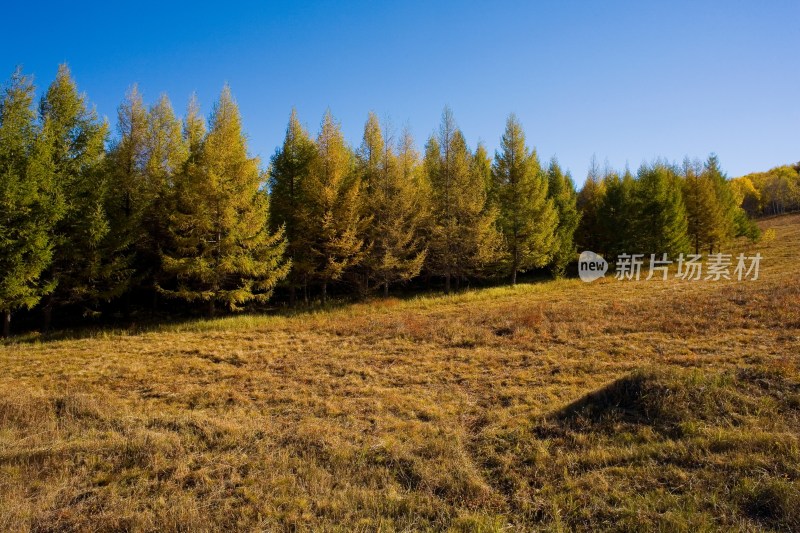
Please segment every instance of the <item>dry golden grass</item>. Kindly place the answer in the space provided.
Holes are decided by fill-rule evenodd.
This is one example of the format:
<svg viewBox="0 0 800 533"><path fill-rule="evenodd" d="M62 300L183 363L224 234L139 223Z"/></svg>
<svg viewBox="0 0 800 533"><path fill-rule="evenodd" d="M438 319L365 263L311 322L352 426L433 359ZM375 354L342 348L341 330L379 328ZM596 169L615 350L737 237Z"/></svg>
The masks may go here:
<svg viewBox="0 0 800 533"><path fill-rule="evenodd" d="M620 282L608 279L590 284L570 280L403 301L378 301L292 317L246 316L165 327L144 333L103 332L81 339L50 341L23 338L0 346L0 530L6 531L419 530L740 530L800 528L800 274L795 261L800 244L800 215L764 221L778 238L748 248L764 256L759 282Z"/></svg>

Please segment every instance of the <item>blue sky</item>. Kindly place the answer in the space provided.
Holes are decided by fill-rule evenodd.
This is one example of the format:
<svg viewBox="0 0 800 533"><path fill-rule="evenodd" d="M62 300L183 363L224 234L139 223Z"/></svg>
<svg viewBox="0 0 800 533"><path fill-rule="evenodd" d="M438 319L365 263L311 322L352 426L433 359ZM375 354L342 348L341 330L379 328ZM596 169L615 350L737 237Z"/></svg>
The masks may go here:
<svg viewBox="0 0 800 533"><path fill-rule="evenodd" d="M51 81L60 62L68 62L81 89L114 126L117 108L130 84L137 83L149 103L166 91L180 115L194 90L207 112L225 82L230 84L241 109L251 152L261 157L264 166L282 139L291 107L296 106L302 120L314 134L326 109L331 108L351 144L357 144L370 109L399 129L408 124L420 147L438 124L443 106L449 105L472 147L481 139L492 152L497 148L507 115L515 111L543 160L555 155L581 184L593 154L619 168L661 156L673 161L716 153L731 177L800 159L800 1L750 2L336 2L173 3L168 1L93 4L16 2L4 7L4 25L0 38L0 75L6 80L18 64L34 76L40 89Z"/></svg>

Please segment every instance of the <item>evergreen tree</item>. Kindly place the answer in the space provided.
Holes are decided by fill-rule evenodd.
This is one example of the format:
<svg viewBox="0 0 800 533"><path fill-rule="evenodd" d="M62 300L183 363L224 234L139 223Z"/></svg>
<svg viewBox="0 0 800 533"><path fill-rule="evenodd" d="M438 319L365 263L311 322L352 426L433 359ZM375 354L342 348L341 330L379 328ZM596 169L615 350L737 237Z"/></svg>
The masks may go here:
<svg viewBox="0 0 800 533"><path fill-rule="evenodd" d="M357 171L361 181L364 195L364 215L370 222L366 227L365 237L367 254L364 261L368 277L383 287L384 296L388 296L390 283L406 281L418 275L422 267L426 254L418 232L420 221L420 204L414 178L416 157L410 136L405 135L400 144L401 157L396 154L390 143L385 142L377 117L371 112L365 125L363 141L357 155Z"/></svg>
<svg viewBox="0 0 800 533"><path fill-rule="evenodd" d="M517 273L546 265L551 259L556 246L556 231L558 216L553 199L548 196L548 176L541 168L535 151L529 150L525 143L525 134L513 113L507 120L505 131L501 141L501 152L496 155L492 171L493 186L499 207L499 225L504 235L509 255L509 267L512 284L516 284Z"/></svg>
<svg viewBox="0 0 800 533"><path fill-rule="evenodd" d="M493 162L483 142L479 142L476 148L473 159L476 172L483 184L483 188L486 192L486 203L487 207L494 208L499 212L499 207L494 197L494 186L492 170Z"/></svg>
<svg viewBox="0 0 800 533"><path fill-rule="evenodd" d="M66 65L61 65L55 79L46 92L40 104L41 122L48 125L55 189L64 205L64 214L53 230L54 246L52 262L43 275L45 282L54 286L54 291L43 300L44 330L49 329L52 309L58 305L73 303L94 304L100 299L108 299L118 294L125 285L128 276L127 265L110 238L110 225L105 207L108 190L108 182L104 164L107 124L99 120L95 111L88 108L84 96L79 93Z"/></svg>
<svg viewBox="0 0 800 533"><path fill-rule="evenodd" d="M204 140L207 134L205 121L201 114L198 100L196 94L192 94L187 109L186 117L184 118L183 129L183 139L188 149L188 158L186 162L187 166L200 164Z"/></svg>
<svg viewBox="0 0 800 533"><path fill-rule="evenodd" d="M118 109L118 137L107 158L111 183L107 210L110 215L112 234L118 248L124 249L134 274L128 289L147 289L156 295L156 278L159 274L160 262L159 248L166 238L166 222L172 210L168 202L175 177L182 169L188 155L188 149L182 137L181 126L166 95L162 95L158 102L147 110L135 85L129 92L124 103Z"/></svg>
<svg viewBox="0 0 800 533"><path fill-rule="evenodd" d="M142 215L141 225L143 236L137 250L139 277L155 298L158 293L158 282L162 275L161 268L161 248L169 239L168 220L175 209L174 200L175 185L186 166L189 155L189 144L182 134L182 123L176 116L167 95L162 95L157 103L150 107L147 118L146 155L144 166L144 194L146 206Z"/></svg>
<svg viewBox="0 0 800 533"><path fill-rule="evenodd" d="M568 264L575 260L577 251L574 236L580 220L580 214L577 208L577 195L574 184L569 173L564 174L557 161L553 157L548 170L548 197L552 200L557 213L558 223L555 233L554 251L551 263L551 269L554 276L559 277L563 276Z"/></svg>
<svg viewBox="0 0 800 533"><path fill-rule="evenodd" d="M638 253L659 255L667 252L671 257L689 249L686 212L681 193L679 178L676 171L665 163L657 162L651 166L644 165L639 169L637 182L634 188L633 218L636 222L634 229L634 248Z"/></svg>
<svg viewBox="0 0 800 533"><path fill-rule="evenodd" d="M147 194L153 204L173 187L177 175L182 171L189 156L189 146L182 133L182 124L175 114L170 101L166 95L162 95L157 103L149 108L147 120L148 126L146 142L147 150L147 155L144 166L145 170ZM145 218L158 218L162 214L150 212ZM153 224L154 220L146 220L146 227Z"/></svg>
<svg viewBox="0 0 800 533"><path fill-rule="evenodd" d="M174 188L174 212L169 221L168 229L172 244L162 255L164 272L174 277L173 288L160 288L165 294L191 302L205 302L213 316L219 303L233 312L249 301L266 302L275 286L288 272L291 264L284 260L285 240L282 230L272 234L268 227L268 198L256 158L249 158L238 108L226 85L212 113L209 132L201 143L197 137L202 130L202 123L197 116L196 103L192 103L186 125L187 143L190 147L190 156Z"/></svg>
<svg viewBox="0 0 800 533"><path fill-rule="evenodd" d="M22 308L31 309L42 297L53 289L52 283L43 283L39 277L51 260L53 243L51 236L52 228L60 215L62 206L53 190L53 169L49 143L50 127L46 122L42 131L37 131L36 114L32 106L35 89L30 79L17 69L0 95L0 310L3 316L3 337L9 337L12 311Z"/></svg>
<svg viewBox="0 0 800 533"><path fill-rule="evenodd" d="M683 165L683 194L687 217L687 231L691 247L696 255L713 244L716 228L722 223L722 210L716 196L715 186L708 173L702 172L699 162L692 162L686 159Z"/></svg>
<svg viewBox="0 0 800 533"><path fill-rule="evenodd" d="M305 204L303 193L304 188L303 183L309 175L316 153L316 146L300 123L295 109L292 110L283 144L272 157L269 175L271 198L270 223L272 232L284 228L288 240L287 256L292 262L292 269L287 278L290 292L290 304L294 307L296 299L296 289L301 286L306 288L305 294L307 300L307 279L313 267L313 260L309 250L308 231L303 225L302 211Z"/></svg>
<svg viewBox="0 0 800 533"><path fill-rule="evenodd" d="M415 236L420 245L425 252L425 257L421 269L420 274L425 276L426 282L430 282L432 271L427 267L430 253L429 246L434 225L433 198L432 186L425 161L415 147L414 138L406 126L398 143L398 164L405 181L410 183L416 198L416 211L417 215ZM487 203L487 209L492 207Z"/></svg>
<svg viewBox="0 0 800 533"><path fill-rule="evenodd" d="M627 168L622 178L615 172L608 172L603 180L603 188L605 192L598 209L598 222L600 238L599 248L610 261L614 261L620 253L636 253L632 248L635 242L635 215L633 208L635 181L629 169Z"/></svg>
<svg viewBox="0 0 800 533"><path fill-rule="evenodd" d="M599 210L602 204L605 193L605 187L599 172L595 156L593 157L587 177L577 197L577 204L581 217L576 234L576 242L581 250L592 250L602 253L602 231Z"/></svg>
<svg viewBox="0 0 800 533"><path fill-rule="evenodd" d="M323 304L327 299L327 290L330 283L341 279L346 270L358 265L363 258L364 243L361 237L364 221L361 216L360 195L360 181L353 171L353 156L330 112L326 112L316 143L317 152L307 179L303 180L303 193L305 201L302 223L307 232L312 256L313 275L321 283L321 293Z"/></svg>
<svg viewBox="0 0 800 533"><path fill-rule="evenodd" d="M433 275L444 276L446 293L451 290L451 280L455 279L457 284L463 278L484 273L486 267L499 259L502 246L502 237L495 227L497 213L487 202L486 178L481 175L482 164L470 153L462 133L456 126L450 109L445 107L438 137L431 137L426 145L425 170L430 186L432 217L429 232L429 244L428 267Z"/></svg>
<svg viewBox="0 0 800 533"><path fill-rule="evenodd" d="M146 206L145 193L145 166L147 151L148 115L142 97L135 84L128 92L124 102L118 107L117 139L111 149L107 160L111 175L111 192L108 204L108 212L115 231L124 232L127 239L136 238L140 232L140 218Z"/></svg>
<svg viewBox="0 0 800 533"><path fill-rule="evenodd" d="M762 235L761 230L756 222L750 218L745 210L741 208L737 208L734 219L737 237L745 237L752 242L758 241Z"/></svg>
<svg viewBox="0 0 800 533"><path fill-rule="evenodd" d="M120 251L132 269L139 270L143 265L136 258L137 251L145 248L143 243L145 236L142 224L142 217L148 206L149 201L146 195L145 178L145 164L147 156L147 147L148 119L145 105L136 85L128 91L124 102L118 107L117 138L111 148L106 159L107 171L110 185L104 206L109 218L109 238ZM129 285L137 281L131 278L126 280Z"/></svg>
<svg viewBox="0 0 800 533"><path fill-rule="evenodd" d="M737 207L733 191L727 178L720 168L718 159L715 154L711 154L704 165L703 173L705 178L711 182L717 206L717 216L709 236L709 254L715 249L719 251L721 247L735 237L737 232L736 225Z"/></svg>

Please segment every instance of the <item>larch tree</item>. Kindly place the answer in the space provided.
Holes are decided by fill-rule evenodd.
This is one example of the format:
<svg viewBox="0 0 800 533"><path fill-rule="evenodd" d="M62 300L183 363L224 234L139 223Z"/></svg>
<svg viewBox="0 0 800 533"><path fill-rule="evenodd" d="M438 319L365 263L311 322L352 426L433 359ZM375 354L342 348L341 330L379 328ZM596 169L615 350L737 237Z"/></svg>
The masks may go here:
<svg viewBox="0 0 800 533"><path fill-rule="evenodd" d="M118 137L108 156L111 180L108 209L112 224L112 232L116 234L118 240L125 244L131 257L131 265L137 271L136 289L143 283L152 290L159 261L158 248L165 235L164 223L172 209L166 204L176 175L181 171L188 156L188 148L182 136L181 123L177 118L166 95L162 95L157 103L146 109L140 94L135 85L128 93L125 101L118 109Z"/></svg>
<svg viewBox="0 0 800 533"><path fill-rule="evenodd" d="M506 128L501 140L501 151L496 154L492 172L494 193L499 207L499 225L503 233L508 251L508 267L512 285L517 283L517 273L544 266L551 260L556 243L556 230L558 222L558 215L552 198L548 197L548 176L541 168L536 153L526 146L524 132L517 118L512 113L507 120Z"/></svg>
<svg viewBox="0 0 800 533"><path fill-rule="evenodd" d="M581 250L593 250L600 252L602 236L599 211L605 194L605 187L595 157L593 156L588 174L578 194L577 205L581 215L580 223L576 232L576 242Z"/></svg>
<svg viewBox="0 0 800 533"><path fill-rule="evenodd" d="M271 198L270 221L271 231L278 231L283 227L287 238L287 257L292 261L292 268L286 280L290 293L290 305L294 306L296 302L296 290L301 286L304 290L304 296L307 302L307 287L308 279L313 267L313 260L309 251L308 233L303 225L304 220L302 214L305 204L303 193L305 181L309 174L316 155L316 145L299 121L296 110L293 108L282 146L278 148L272 158L269 173L269 182Z"/></svg>
<svg viewBox="0 0 800 533"><path fill-rule="evenodd" d="M186 115L183 122L183 138L188 150L188 158L186 162L186 166L196 166L200 163L204 142L206 137L207 129L205 121L201 114L198 100L196 94L192 94L188 103Z"/></svg>
<svg viewBox="0 0 800 533"><path fill-rule="evenodd" d="M244 303L267 301L277 283L287 275L290 265L284 258L285 242L283 231L271 233L268 226L268 195L257 158L249 157L238 108L227 85L223 90L212 112L209 131L200 144L196 136L202 129L195 110L191 108L186 127L190 156L174 188L174 212L167 227L172 245L161 254L164 272L173 277L172 288L161 287L163 293L190 302L204 302L210 315L214 316L218 303L232 311L239 310Z"/></svg>
<svg viewBox="0 0 800 533"><path fill-rule="evenodd" d="M687 218L687 231L691 247L696 255L712 245L717 226L722 222L722 209L716 197L715 186L709 175L703 172L700 163L685 159L682 167L683 181L683 195Z"/></svg>
<svg viewBox="0 0 800 533"><path fill-rule="evenodd" d="M320 283L323 304L327 301L328 287L330 283L340 280L346 271L358 265L364 257L364 242L361 237L364 224L361 205L360 181L353 170L353 156L343 137L339 125L328 110L323 119L321 130L316 140L316 154L308 176L303 182L304 207L302 216L311 255L313 277Z"/></svg>
<svg viewBox="0 0 800 533"><path fill-rule="evenodd" d="M22 308L29 309L38 303L42 297L53 289L54 284L40 281L40 275L51 261L53 244L51 232L61 213L61 204L53 189L53 168L49 142L49 126L46 122L42 129L37 128L35 111L32 107L35 89L30 79L17 69L0 95L0 310L3 316L2 337L9 337L12 312Z"/></svg>
<svg viewBox="0 0 800 533"><path fill-rule="evenodd" d="M435 220L434 215L433 191L425 160L415 146L414 138L406 125L397 146L398 152L398 163L405 180L411 184L416 197L416 211L417 215L415 235L417 240L425 251L425 256L420 273L426 278L426 283L430 283L432 272L427 267L429 256L429 245ZM487 203L487 208L491 207Z"/></svg>
<svg viewBox="0 0 800 533"><path fill-rule="evenodd" d="M155 303L158 292L158 282L161 275L161 246L169 240L168 223L170 215L174 212L174 196L175 184L184 170L189 156L189 144L182 134L182 123L176 116L167 95L162 95L157 102L149 108L147 118L146 155L144 163L144 192L147 204L142 217L141 224L144 236L137 253L140 263L139 276L147 290L151 291Z"/></svg>
<svg viewBox="0 0 800 533"><path fill-rule="evenodd" d="M633 196L633 217L635 221L634 244L635 250L629 253L660 254L666 253L671 256L689 250L689 241L687 233L687 218L677 173L672 167L662 162L657 162L652 165L642 165L639 170Z"/></svg>
<svg viewBox="0 0 800 533"><path fill-rule="evenodd" d="M148 192L151 198L156 198L161 195L172 186L175 176L182 170L189 154L189 146L182 134L182 123L176 116L171 103L167 95L163 94L156 103L149 108L147 120L147 135L146 139L147 153L144 165Z"/></svg>
<svg viewBox="0 0 800 533"><path fill-rule="evenodd" d="M147 154L148 113L136 84L129 89L123 102L117 109L117 137L110 150L107 159L110 175L110 192L107 209L115 231L124 232L126 238L133 239L139 236L141 217L147 205L145 198L145 165Z"/></svg>
<svg viewBox="0 0 800 533"><path fill-rule="evenodd" d="M502 237L496 228L497 213L487 202L486 178L481 173L481 164L469 150L462 133L456 126L452 113L449 108L445 108L438 135L430 138L426 146L424 166L430 188L432 218L430 222L427 265L433 275L443 276L445 283L445 291L449 293L453 279L458 283L467 277L481 274L491 265L500 259L502 247Z"/></svg>
<svg viewBox="0 0 800 533"><path fill-rule="evenodd" d="M498 208L497 204L493 200L493 190L494 186L492 170L493 161L483 142L479 142L475 150L473 157L473 162L475 171L483 184L483 188L486 192L486 206L492 208Z"/></svg>
<svg viewBox="0 0 800 533"><path fill-rule="evenodd" d="M149 200L146 194L145 164L147 156L148 115L145 105L136 85L128 90L123 102L117 109L117 136L110 149L106 158L107 173L109 181L109 186L105 201L105 207L109 220L109 238L114 242L132 271L138 273L144 266L137 256L138 251L147 248L143 243L147 238L141 221L149 205ZM126 280L127 288L125 308L127 312L127 295L134 284L138 281L135 274Z"/></svg>
<svg viewBox="0 0 800 533"><path fill-rule="evenodd" d="M159 276L157 280L156 289L158 293L172 297L186 285L173 271L167 272L165 265L169 258L180 259L183 255L190 257L194 254L198 254L204 237L203 232L205 225L196 225L196 217L202 206L195 202L195 197L203 194L198 189L206 183L203 177L203 151L207 130L205 120L200 111L199 103L195 93L191 95L182 126L182 140L187 149L187 157L182 167L175 174L165 203L170 206L170 211L165 220L165 236L160 244L159 255Z"/></svg>
<svg viewBox="0 0 800 533"><path fill-rule="evenodd" d="M637 253L634 248L636 227L635 229L634 197L635 179L627 167L622 177L614 171L607 172L603 178L603 188L605 192L598 208L597 215L597 221L599 233L598 251L602 252L609 261L615 261L618 255L624 253Z"/></svg>
<svg viewBox="0 0 800 533"><path fill-rule="evenodd" d="M703 172L705 178L711 182L715 196L718 214L709 236L709 254L715 249L719 251L721 247L737 235L736 225L737 207L733 191L727 178L720 168L719 161L715 154L711 154L704 165Z"/></svg>
<svg viewBox="0 0 800 533"><path fill-rule="evenodd" d="M580 221L580 214L577 208L577 195L574 183L569 173L564 173L554 157L550 163L547 173L548 177L548 196L552 201L557 213L558 222L554 237L553 256L551 262L551 271L556 278L564 276L567 265L576 259L577 248L575 242L575 232Z"/></svg>
<svg viewBox="0 0 800 533"><path fill-rule="evenodd" d="M397 155L391 143L384 140L379 122L375 113L370 113L364 129L363 142L357 153L357 172L362 184L364 217L369 223L365 228L366 254L364 264L368 277L382 287L384 296L388 296L390 284L406 281L418 275L422 267L426 253L418 232L421 214L419 197L414 178L416 156L410 136L404 135L399 148L401 155Z"/></svg>
<svg viewBox="0 0 800 533"><path fill-rule="evenodd" d="M55 189L64 203L64 214L53 229L54 246L52 262L43 275L43 280L54 285L54 290L43 299L44 329L49 329L52 311L58 305L79 303L89 306L118 295L126 285L129 274L124 256L116 248L116 241L110 238L110 224L106 210L106 202L109 185L104 159L108 125L99 119L94 109L88 108L85 97L79 93L66 65L60 65L56 77L40 102L40 120L48 125ZM86 313L94 312L88 306Z"/></svg>

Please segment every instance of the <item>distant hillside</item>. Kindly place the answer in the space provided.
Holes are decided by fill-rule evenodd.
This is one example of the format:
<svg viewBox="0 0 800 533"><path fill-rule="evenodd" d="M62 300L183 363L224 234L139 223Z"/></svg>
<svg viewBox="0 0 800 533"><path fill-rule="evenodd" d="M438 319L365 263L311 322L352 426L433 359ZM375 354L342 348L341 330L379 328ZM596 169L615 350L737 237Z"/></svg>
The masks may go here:
<svg viewBox="0 0 800 533"><path fill-rule="evenodd" d="M775 167L765 172L752 173L732 180L735 190L739 196L742 207L752 216L763 216L781 214L788 212L800 210L800 162L794 164Z"/></svg>

